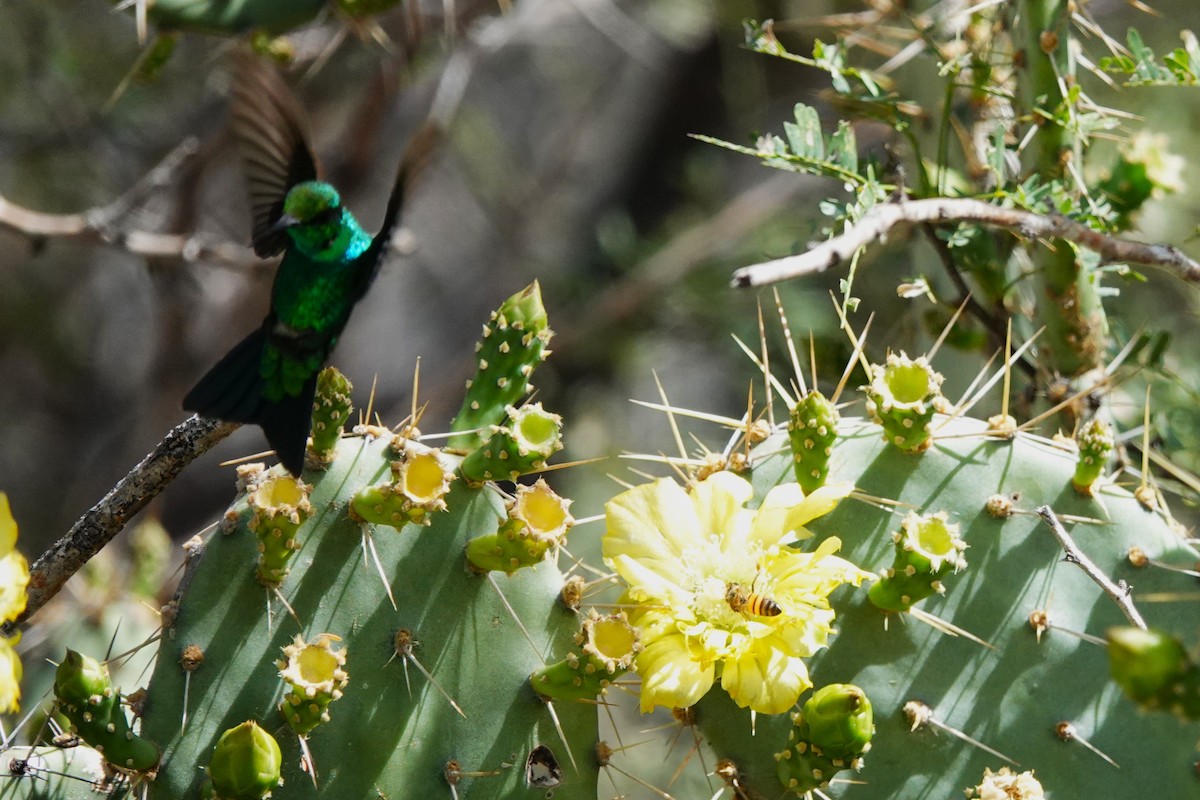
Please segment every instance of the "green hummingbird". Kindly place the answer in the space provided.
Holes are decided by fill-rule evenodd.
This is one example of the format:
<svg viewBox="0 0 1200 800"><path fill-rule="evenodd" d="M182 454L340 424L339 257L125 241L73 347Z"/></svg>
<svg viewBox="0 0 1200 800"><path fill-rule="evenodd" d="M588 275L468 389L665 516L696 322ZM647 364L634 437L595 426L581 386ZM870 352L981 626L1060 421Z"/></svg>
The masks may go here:
<svg viewBox="0 0 1200 800"><path fill-rule="evenodd" d="M279 74L244 56L235 72L231 106L232 130L242 158L253 212L253 250L262 259L284 253L273 283L270 310L262 324L225 355L184 397L183 408L205 417L260 426L285 468L297 477L302 471L318 375L357 303L369 289L383 262L408 186L427 161L437 136L435 127L429 123L414 136L403 157L387 204L381 229L371 237L343 205L337 189L320 179L301 108Z"/></svg>

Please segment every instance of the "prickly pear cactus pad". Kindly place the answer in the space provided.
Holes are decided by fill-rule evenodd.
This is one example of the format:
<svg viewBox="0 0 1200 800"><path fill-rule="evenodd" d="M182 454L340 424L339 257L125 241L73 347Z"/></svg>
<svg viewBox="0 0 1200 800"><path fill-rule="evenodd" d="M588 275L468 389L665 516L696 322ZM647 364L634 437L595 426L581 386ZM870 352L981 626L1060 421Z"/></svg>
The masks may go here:
<svg viewBox="0 0 1200 800"><path fill-rule="evenodd" d="M1195 558L1169 521L1105 478L1095 484L1094 497L1083 497L1072 487L1077 456L1046 439L1019 432L1012 440L988 435L984 421L933 417L931 447L914 455L882 441L876 423L843 417L830 462L830 481L852 481L859 493L902 504L898 507L848 498L809 525L815 536L798 544L810 552L835 535L841 540L840 556L876 574L894 568L897 535L909 511L944 515L966 545L964 567L909 612L883 612L861 590L842 589L832 596L837 632L809 661L814 687L851 682L864 692L874 711L875 734L857 772L843 772L821 790L833 797L961 797L1010 768L1014 776L1031 770L1049 797L1186 798L1200 791L1195 765L1200 726L1138 709L1113 680L1103 639L1109 629L1128 624L1115 602L1076 566L1064 560L1060 544L1032 510L1047 503L1066 524L1077 545L1112 581L1126 581L1148 624L1192 642L1198 630L1194 605L1184 600L1196 579L1153 564L1193 565ZM785 714L752 718L723 692L711 691L696 706L697 723L746 797L781 797L778 755L787 748L793 721ZM782 432L752 451L754 497L763 499L774 486L794 479L793 460ZM1152 556L1138 568L1127 556L1134 545ZM989 497L999 494L1008 501L989 505ZM865 786L837 782L839 778L865 782ZM1061 736L1067 722L1073 735Z"/></svg>
<svg viewBox="0 0 1200 800"><path fill-rule="evenodd" d="M378 435L341 438L328 470L306 472L312 513L294 534L301 544L276 592L256 578L257 542L245 493L235 501L225 530L214 530L188 564L177 616L164 632L141 733L163 747L165 755L157 778L149 787L149 798L196 798L218 740L228 730L251 720L275 736L282 753L282 785L273 790L273 798L451 798L446 765L455 762L452 778L458 798L541 798L547 789L527 782L526 761L537 747L549 748L561 771L556 798L594 798L597 768L591 754L597 735L595 705L566 700L553 702L571 753L555 729L551 710L530 686L529 675L569 651L582 620L557 600L564 580L551 561L490 578L467 570L463 547L470 538L497 531L506 513L503 498L493 485L474 490L454 480L441 508L418 521L395 526L355 521L348 512L356 491L395 480L394 462L403 458L389 431L372 429ZM194 644L205 654L186 691L180 653ZM280 704L303 716L304 741L285 723ZM506 599L525 628L524 633L505 605Z"/></svg>

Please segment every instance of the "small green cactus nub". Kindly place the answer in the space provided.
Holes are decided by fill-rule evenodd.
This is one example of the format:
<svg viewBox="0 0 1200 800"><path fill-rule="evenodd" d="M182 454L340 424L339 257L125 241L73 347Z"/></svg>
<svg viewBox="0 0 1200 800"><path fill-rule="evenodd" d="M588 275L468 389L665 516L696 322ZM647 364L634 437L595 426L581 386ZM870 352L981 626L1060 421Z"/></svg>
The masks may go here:
<svg viewBox="0 0 1200 800"><path fill-rule="evenodd" d="M902 353L889 355L885 365L871 365L871 383L861 388L867 395L867 410L872 419L883 426L885 441L908 453L919 453L929 448L932 442L929 426L935 412L947 410L948 404L941 392L943 376L932 369L924 356L913 359Z"/></svg>
<svg viewBox="0 0 1200 800"><path fill-rule="evenodd" d="M255 578L266 587L278 587L287 575L291 558L302 547L296 533L313 511L309 498L312 487L291 475L272 472L261 472L248 485L248 503L253 512L248 527L257 535L259 556Z"/></svg>
<svg viewBox="0 0 1200 800"><path fill-rule="evenodd" d="M945 592L940 579L951 571L956 572L967 566L962 554L967 545L958 535L959 525L949 523L945 511L930 515L909 514L902 523L902 530L893 534L896 554L892 567L882 573L880 578L868 589L868 598L883 611L907 611L913 604L935 593Z"/></svg>
<svg viewBox="0 0 1200 800"><path fill-rule="evenodd" d="M401 459L391 462L392 480L387 483L363 488L356 492L351 502L350 513L353 519L401 529L408 523L429 525L431 515L446 508L445 498L455 474L445 461L441 451L409 440L399 440Z"/></svg>
<svg viewBox="0 0 1200 800"><path fill-rule="evenodd" d="M339 370L331 366L319 372L313 405L312 438L308 451L311 466L324 470L331 463L337 442L342 434L344 425L352 413L351 393L353 388L352 384Z"/></svg>
<svg viewBox="0 0 1200 800"><path fill-rule="evenodd" d="M1129 627L1119 627L1108 630L1108 646L1111 672L1114 680L1132 700L1147 709L1169 711L1184 719L1195 720L1200 719L1200 666L1192 662L1180 642L1166 632Z"/></svg>
<svg viewBox="0 0 1200 800"><path fill-rule="evenodd" d="M306 644L301 636L297 635L292 644L282 648L285 658L276 662L280 675L290 686L279 707L288 724L299 736L306 737L315 727L330 720L328 708L333 701L341 697L349 679L345 667L346 659L344 650L334 650L332 643L341 641L340 637L325 632Z"/></svg>
<svg viewBox="0 0 1200 800"><path fill-rule="evenodd" d="M576 635L576 644L580 646L580 652L571 652L563 660L535 671L529 679L533 688L540 696L553 699L595 700L611 683L631 669L637 653L642 649L638 629L630 625L624 613L600 616L593 611L583 623L580 633Z"/></svg>
<svg viewBox="0 0 1200 800"><path fill-rule="evenodd" d="M282 784L281 776L282 756L278 743L272 735L253 721L248 721L223 732L216 745L210 763L206 769L209 779L203 790L204 796L213 800L262 800L270 797L273 789Z"/></svg>
<svg viewBox="0 0 1200 800"><path fill-rule="evenodd" d="M872 705L863 690L851 684L831 684L817 690L794 716L787 749L775 755L778 777L789 791L801 796L826 785L836 773L847 768L858 769L861 765L861 756L869 750L874 730Z"/></svg>
<svg viewBox="0 0 1200 800"><path fill-rule="evenodd" d="M507 504L507 517L497 532L474 538L467 543L466 556L470 568L477 572L500 571L511 574L524 567L532 566L542 561L550 548L562 542L575 520L568 511L571 501L558 496L543 479L539 479L534 485L518 487L515 498Z"/></svg>
<svg viewBox="0 0 1200 800"><path fill-rule="evenodd" d="M72 730L102 755L106 762L123 771L147 774L153 773L157 767L161 756L159 748L152 743L133 734L125 711L121 704L121 694L112 684L107 666L75 651L68 649L65 657L58 667L55 675L54 690L61 711L71 724Z"/></svg>
<svg viewBox="0 0 1200 800"><path fill-rule="evenodd" d="M489 480L514 480L522 475L542 469L549 457L562 448L561 429L562 421L559 415L545 411L540 403L532 403L518 409L508 406L504 425L493 428L488 440L464 459L460 467L460 473L472 487L480 485Z"/></svg>
<svg viewBox="0 0 1200 800"><path fill-rule="evenodd" d="M787 428L797 482L807 495L825 484L829 469L829 460L836 437L839 415L835 406L819 392L814 390L800 399L790 412Z"/></svg>
<svg viewBox="0 0 1200 800"><path fill-rule="evenodd" d="M483 338L477 346L478 366L475 377L468 382L463 404L451 424L451 430L467 432L450 438L449 446L465 450L476 450L489 435L490 426L503 424L508 407L515 405L532 390L528 380L534 368L550 354L545 348L553 334L549 326L537 281L509 298L492 314L483 331Z"/></svg>
<svg viewBox="0 0 1200 800"><path fill-rule="evenodd" d="M1090 497L1093 492L1093 485L1103 473L1107 460L1115 445L1112 428L1109 424L1097 418L1092 418L1080 431L1076 439L1079 450L1079 455L1072 483L1073 487L1079 494Z"/></svg>

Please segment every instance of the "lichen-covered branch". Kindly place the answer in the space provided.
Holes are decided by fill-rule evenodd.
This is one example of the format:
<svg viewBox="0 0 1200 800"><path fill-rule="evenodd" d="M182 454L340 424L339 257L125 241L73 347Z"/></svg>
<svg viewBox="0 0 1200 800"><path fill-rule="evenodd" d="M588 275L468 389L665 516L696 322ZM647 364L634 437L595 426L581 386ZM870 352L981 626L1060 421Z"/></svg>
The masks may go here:
<svg viewBox="0 0 1200 800"><path fill-rule="evenodd" d="M1200 282L1200 264L1172 245L1140 243L1107 235L1058 214L1045 215L1018 209L1000 207L984 201L970 198L932 198L878 205L866 213L860 221L844 233L815 246L803 253L745 267L735 271L732 283L735 287L757 287L820 272L850 260L861 247L885 239L894 227L904 224L973 222L1011 230L1029 238L1063 239L1095 251L1106 261L1156 266L1175 270L1183 280Z"/></svg>
<svg viewBox="0 0 1200 800"><path fill-rule="evenodd" d="M1049 527L1064 550L1066 560L1080 567L1087 576L1100 586L1102 590L1114 600L1131 624L1143 630L1148 627L1133 603L1128 586L1115 584L1081 551L1048 505L1037 507L1037 513Z"/></svg>
<svg viewBox="0 0 1200 800"><path fill-rule="evenodd" d="M112 490L77 521L70 531L37 559L31 570L26 610L13 625L18 625L31 616L56 594L66 581L123 529L130 519L163 490L182 470L186 465L232 433L240 425L193 416L171 430L153 451L128 473Z"/></svg>

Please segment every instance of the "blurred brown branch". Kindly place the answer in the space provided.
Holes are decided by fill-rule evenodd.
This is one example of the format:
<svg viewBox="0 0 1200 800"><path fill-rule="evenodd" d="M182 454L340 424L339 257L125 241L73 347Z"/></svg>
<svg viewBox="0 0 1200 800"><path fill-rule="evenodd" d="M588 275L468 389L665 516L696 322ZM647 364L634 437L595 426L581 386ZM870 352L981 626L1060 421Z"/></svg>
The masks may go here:
<svg viewBox="0 0 1200 800"><path fill-rule="evenodd" d="M199 148L198 141L190 136L173 150L139 182L110 203L76 214L47 214L19 206L0 195L0 226L37 241L49 238L79 239L91 243L101 243L120 248L135 254L153 258L179 259L186 262L205 260L228 265L243 265L257 262L246 246L229 242L208 242L196 236L124 229L120 223L154 190L168 184L183 163L196 154Z"/></svg>

